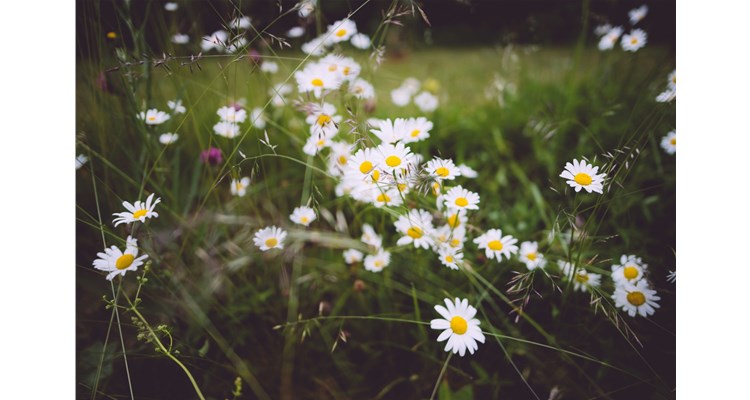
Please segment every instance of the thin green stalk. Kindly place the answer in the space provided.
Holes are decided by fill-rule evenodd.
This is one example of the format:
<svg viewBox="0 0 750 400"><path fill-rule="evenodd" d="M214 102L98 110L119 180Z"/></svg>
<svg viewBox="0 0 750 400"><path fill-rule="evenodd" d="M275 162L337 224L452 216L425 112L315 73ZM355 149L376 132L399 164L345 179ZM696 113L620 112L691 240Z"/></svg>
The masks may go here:
<svg viewBox="0 0 750 400"><path fill-rule="evenodd" d="M438 377L430 398L430 400L434 399L439 387L441 381L447 369L449 362L452 357L453 353L451 352L446 359L445 363L444 363L442 368Z"/></svg>

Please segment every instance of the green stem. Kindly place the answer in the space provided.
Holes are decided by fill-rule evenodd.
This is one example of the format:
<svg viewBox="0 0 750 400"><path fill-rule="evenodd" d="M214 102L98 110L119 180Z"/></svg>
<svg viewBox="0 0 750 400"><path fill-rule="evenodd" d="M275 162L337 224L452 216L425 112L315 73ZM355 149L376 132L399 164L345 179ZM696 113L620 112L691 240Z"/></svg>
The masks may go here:
<svg viewBox="0 0 750 400"><path fill-rule="evenodd" d="M430 400L434 399L439 387L441 381L447 369L449 362L452 357L453 353L449 353L439 375L431 395Z"/></svg>

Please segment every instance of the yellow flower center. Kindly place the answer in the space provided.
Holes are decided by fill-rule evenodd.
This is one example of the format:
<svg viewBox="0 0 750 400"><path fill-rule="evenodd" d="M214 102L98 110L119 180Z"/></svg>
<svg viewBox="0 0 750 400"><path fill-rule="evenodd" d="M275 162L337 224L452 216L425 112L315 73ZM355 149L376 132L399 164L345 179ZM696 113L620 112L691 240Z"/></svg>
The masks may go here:
<svg viewBox="0 0 750 400"><path fill-rule="evenodd" d="M436 182L432 184L434 194L437 195L440 193L440 184Z"/></svg>
<svg viewBox="0 0 750 400"><path fill-rule="evenodd" d="M270 238L265 240L265 245L270 248L271 248L275 247L278 243L277 239L275 238Z"/></svg>
<svg viewBox="0 0 750 400"><path fill-rule="evenodd" d="M627 298L628 302L637 307L645 303L646 301L644 294L640 292L636 291L627 294Z"/></svg>
<svg viewBox="0 0 750 400"><path fill-rule="evenodd" d="M382 268L384 263L383 262L382 260L377 260L374 262L374 266L378 268Z"/></svg>
<svg viewBox="0 0 750 400"><path fill-rule="evenodd" d="M532 252L527 254L527 258L531 261L535 261L537 258L537 254L534 252Z"/></svg>
<svg viewBox="0 0 750 400"><path fill-rule="evenodd" d="M300 218L300 222L303 224L307 224L309 221L309 219L307 217L303 216Z"/></svg>
<svg viewBox="0 0 750 400"><path fill-rule="evenodd" d="M236 183L236 189L238 192L242 190L243 188L243 187L242 183L238 183L240 182Z"/></svg>
<svg viewBox="0 0 750 400"><path fill-rule="evenodd" d="M365 161L361 163L359 169L361 173L366 174L370 172L372 170L373 166L371 162L369 161Z"/></svg>
<svg viewBox="0 0 750 400"><path fill-rule="evenodd" d="M455 262L454 261L454 259L451 255L447 255L445 258L446 262L451 263Z"/></svg>
<svg viewBox="0 0 750 400"><path fill-rule="evenodd" d="M422 237L423 235L423 231L419 227L411 226L407 231L407 235L413 238L414 239L418 239Z"/></svg>
<svg viewBox="0 0 750 400"><path fill-rule="evenodd" d="M118 35L114 32L111 31L106 34L107 39L108 38L111 39L115 39L117 36Z"/></svg>
<svg viewBox="0 0 750 400"><path fill-rule="evenodd" d="M411 137L417 137L419 135L420 131L421 130L415 129L411 132Z"/></svg>
<svg viewBox="0 0 750 400"><path fill-rule="evenodd" d="M460 207L464 207L468 205L468 201L466 198L462 197L458 197L455 201L455 204Z"/></svg>
<svg viewBox="0 0 750 400"><path fill-rule="evenodd" d="M584 273L578 273L577 275L576 273L575 280L578 282L584 284L588 282L589 278L588 274Z"/></svg>
<svg viewBox="0 0 750 400"><path fill-rule="evenodd" d="M407 185L404 183L399 183L401 184L397 184L397 187L400 192L404 192L407 188Z"/></svg>
<svg viewBox="0 0 750 400"><path fill-rule="evenodd" d="M337 31L336 31L335 35L339 37L341 37L345 36L347 32L346 30L342 28Z"/></svg>
<svg viewBox="0 0 750 400"><path fill-rule="evenodd" d="M364 88L360 86L356 86L354 90L356 92L354 93L361 94L363 91L364 93Z"/></svg>
<svg viewBox="0 0 750 400"><path fill-rule="evenodd" d="M145 209L139 209L141 210L137 210L134 214L133 212L133 218L136 219L137 219L146 215L147 214L147 210Z"/></svg>
<svg viewBox="0 0 750 400"><path fill-rule="evenodd" d="M378 181L380 176L380 172L377 170L375 170L372 175L373 181L377 182Z"/></svg>
<svg viewBox="0 0 750 400"><path fill-rule="evenodd" d="M124 254L118 258L115 263L115 265L118 270L122 270L127 268L130 267L134 260L134 256L131 254Z"/></svg>
<svg viewBox="0 0 750 400"><path fill-rule="evenodd" d="M332 119L329 115L323 114L321 114L317 119L317 123L321 126L323 126L331 121Z"/></svg>
<svg viewBox="0 0 750 400"><path fill-rule="evenodd" d="M349 74L351 70L351 68L347 66L348 67L344 67L343 72L344 75L349 75Z"/></svg>
<svg viewBox="0 0 750 400"><path fill-rule="evenodd" d="M456 316L451 319L450 323L450 327L455 334L463 335L467 330L468 329L468 325L467 321L463 318L459 316Z"/></svg>
<svg viewBox="0 0 750 400"><path fill-rule="evenodd" d="M638 39L634 37L635 38L630 39L632 40L630 41L632 45L634 45L638 43Z"/></svg>
<svg viewBox="0 0 750 400"><path fill-rule="evenodd" d="M590 185L592 182L592 177L585 173L581 172L577 174L576 174L574 178L575 182L581 185L586 186Z"/></svg>
<svg viewBox="0 0 750 400"><path fill-rule="evenodd" d="M337 67L337 65L335 64L331 64L328 69L331 73L332 72L336 71Z"/></svg>
<svg viewBox="0 0 750 400"><path fill-rule="evenodd" d="M317 141L316 146L319 148L323 147L325 144L325 140L323 139L319 139L321 140Z"/></svg>
<svg viewBox="0 0 750 400"><path fill-rule="evenodd" d="M623 274L626 279L630 280L635 279L638 275L638 270L636 267L632 266L626 266L624 269Z"/></svg>
<svg viewBox="0 0 750 400"><path fill-rule="evenodd" d="M449 171L447 168L443 167L440 167L435 170L436 175L443 177L445 177L449 175Z"/></svg>
<svg viewBox="0 0 750 400"><path fill-rule="evenodd" d="M388 166L392 167L396 167L400 165L401 164L401 160L399 157L395 156L392 155L392 156L387 157L385 161Z"/></svg>
<svg viewBox="0 0 750 400"><path fill-rule="evenodd" d="M154 116L150 116L147 118L149 121L153 121L156 120L156 117Z"/></svg>
<svg viewBox="0 0 750 400"><path fill-rule="evenodd" d="M499 251L503 249L503 245L501 241L497 240L493 240L488 243L488 248L494 251Z"/></svg>
<svg viewBox="0 0 750 400"><path fill-rule="evenodd" d="M673 137L670 141L671 145L676 146L676 136L674 139Z"/></svg>
<svg viewBox="0 0 750 400"><path fill-rule="evenodd" d="M451 247L458 247L461 243L461 241L459 239L455 238L453 239L452 239L450 243Z"/></svg>
<svg viewBox="0 0 750 400"><path fill-rule="evenodd" d="M323 85L323 81L321 79L317 78L316 78L312 80L311 83L313 86L322 87Z"/></svg>
<svg viewBox="0 0 750 400"><path fill-rule="evenodd" d="M454 229L460 225L460 220L457 213L455 214L453 214L448 217L448 223L450 227Z"/></svg>
<svg viewBox="0 0 750 400"><path fill-rule="evenodd" d="M338 157L338 163L342 165L346 165L347 164L347 160L346 156L342 155Z"/></svg>
<svg viewBox="0 0 750 400"><path fill-rule="evenodd" d="M378 202L387 203L391 200L390 197L383 193L381 193L376 199Z"/></svg>

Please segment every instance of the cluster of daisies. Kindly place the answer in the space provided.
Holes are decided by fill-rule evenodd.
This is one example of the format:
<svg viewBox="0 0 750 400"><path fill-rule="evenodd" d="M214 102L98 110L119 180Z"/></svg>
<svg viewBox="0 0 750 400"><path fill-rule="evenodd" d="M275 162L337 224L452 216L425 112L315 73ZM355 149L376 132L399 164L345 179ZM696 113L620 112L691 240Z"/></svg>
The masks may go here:
<svg viewBox="0 0 750 400"><path fill-rule="evenodd" d="M356 24L353 20L346 18L330 24L325 32L305 43L301 45L301 50L305 53L314 56L322 56L331 48L336 45L348 42L353 46L359 49L368 49L371 45L371 40L367 35L358 32ZM304 27L295 27L286 34L292 37L302 36L304 33Z"/></svg>
<svg viewBox="0 0 750 400"><path fill-rule="evenodd" d="M397 88L391 91L391 99L394 105L401 107L405 107L412 102L423 112L427 113L435 111L439 104L439 100L437 96L433 94L439 89L439 85L436 80L430 79L426 80L423 85L417 78L409 77Z"/></svg>
<svg viewBox="0 0 750 400"><path fill-rule="evenodd" d="M176 99L178 100L171 100L167 102L167 105L172 114L156 109L149 109L144 112L140 112L137 116L140 120L144 121L147 126L155 126L163 124L176 114L183 114L186 112L186 108L182 104L182 100ZM177 133L170 132L166 132L159 135L159 142L165 145L171 144L178 140L179 136Z"/></svg>
<svg viewBox="0 0 750 400"><path fill-rule="evenodd" d="M599 50L604 51L613 49L619 39L622 50L634 52L645 46L647 41L647 33L641 29L634 28L628 33L624 33L624 28L621 26L613 26L609 24L596 26L594 33L600 37L598 45ZM645 4L635 9L629 11L629 20L632 28L648 14L648 8Z"/></svg>
<svg viewBox="0 0 750 400"><path fill-rule="evenodd" d="M122 250L118 247L114 245L109 248L105 248L103 252L97 253L98 259L93 261L93 268L103 271L108 272L106 279L111 281L117 275L124 276L127 271L136 271L138 267L142 265L148 257L146 254L139 256L139 249L137 239L129 234L125 241L125 250ZM154 210L156 206L161 200L159 197L155 201L153 192L144 202L140 201L136 201L132 204L126 201L122 203L126 211L113 214L116 218L112 221L115 227L121 224L130 224L136 222L145 223L146 219L155 218L160 215Z"/></svg>
<svg viewBox="0 0 750 400"><path fill-rule="evenodd" d="M214 133L220 136L231 139L236 138L241 132L241 126L248 118L248 113L243 107L242 103L238 102L227 106L220 107L217 111L220 120L213 126ZM266 125L262 109L258 107L251 111L249 119L251 124L258 129L263 129Z"/></svg>
<svg viewBox="0 0 750 400"><path fill-rule="evenodd" d="M255 245L262 251L267 251L273 249L283 249L287 233L284 229L275 226L271 226L260 229L256 232L253 239ZM294 209L289 219L296 224L308 227L313 221L317 219L317 215L313 209L307 206L301 206Z"/></svg>

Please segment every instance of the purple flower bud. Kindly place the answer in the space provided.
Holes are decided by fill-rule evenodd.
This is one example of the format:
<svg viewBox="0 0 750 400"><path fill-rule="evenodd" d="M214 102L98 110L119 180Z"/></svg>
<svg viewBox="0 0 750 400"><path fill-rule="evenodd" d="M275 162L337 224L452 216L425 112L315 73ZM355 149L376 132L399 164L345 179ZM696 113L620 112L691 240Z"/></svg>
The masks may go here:
<svg viewBox="0 0 750 400"><path fill-rule="evenodd" d="M209 165L214 166L219 164L223 161L223 157L222 153L220 149L215 147L210 147L210 148L201 152L200 157L202 162Z"/></svg>

